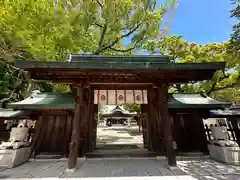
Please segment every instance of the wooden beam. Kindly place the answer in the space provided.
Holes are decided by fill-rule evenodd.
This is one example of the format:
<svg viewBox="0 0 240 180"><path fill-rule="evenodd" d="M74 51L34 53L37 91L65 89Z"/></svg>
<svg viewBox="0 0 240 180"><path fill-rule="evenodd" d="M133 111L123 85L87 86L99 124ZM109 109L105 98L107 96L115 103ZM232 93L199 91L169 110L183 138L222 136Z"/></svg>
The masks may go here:
<svg viewBox="0 0 240 180"><path fill-rule="evenodd" d="M54 83L72 84L81 84L79 83L83 80L87 80L90 84L94 83L97 84L114 83L112 84L122 83L139 84L143 84L152 83L147 80L144 81L142 80L126 78L116 78L118 77L112 78L103 78L99 77L98 79L92 79L84 78L86 79L81 79L76 76L74 77L76 78L70 77L65 76L63 77L60 76L56 77L51 76L45 75L47 76L32 76L33 79L38 79L42 81L42 80L46 81L50 81Z"/></svg>
<svg viewBox="0 0 240 180"><path fill-rule="evenodd" d="M30 71L30 74L33 79L44 80L48 80L57 83L75 84L84 79L88 80L89 83L126 83L143 83L141 84L152 83L166 80L170 83L185 83L191 81L196 81L209 79L213 75L214 71L204 70L206 71L199 71L167 70L156 70L140 71L142 70L135 71L131 70L130 72L119 72L116 70L112 72L101 71L93 72L88 72L87 71L85 75L84 72L74 71L73 70L65 72L63 70L58 72L52 71L42 72L38 72Z"/></svg>
<svg viewBox="0 0 240 180"><path fill-rule="evenodd" d="M166 147L166 153L168 160L169 167L170 166L176 166L176 162L175 151L173 147L173 141L172 134L171 123L169 118L168 107L168 103L167 99L168 95L168 85L166 84L159 84L157 90L157 107L159 115L160 118L163 123L164 139Z"/></svg>
<svg viewBox="0 0 240 180"><path fill-rule="evenodd" d="M152 87L154 85L151 83L122 83L120 84L115 82L113 83L93 83L95 82L88 84L90 85L92 89L110 90L117 90L115 89L126 90L144 90ZM67 84L72 85L70 84L78 83L78 81L69 79L63 80L65 79L60 79L55 81L54 82L54 83ZM51 80L33 80L33 82L37 83L48 82Z"/></svg>
<svg viewBox="0 0 240 180"><path fill-rule="evenodd" d="M75 100L74 113L72 128L72 132L71 141L69 145L69 149L70 151L69 155L68 168L70 170L74 170L76 167L78 154L79 152L80 134L80 125L84 115L84 107L83 103L84 103L83 99L83 95L84 89L82 86L75 86L76 90Z"/></svg>
<svg viewBox="0 0 240 180"><path fill-rule="evenodd" d="M90 84L93 89L110 90L117 90L115 89L122 90L145 90L152 87L154 85L151 83L134 83L136 84L128 83L120 83L122 84L116 83L100 83L102 84L96 83L92 83Z"/></svg>

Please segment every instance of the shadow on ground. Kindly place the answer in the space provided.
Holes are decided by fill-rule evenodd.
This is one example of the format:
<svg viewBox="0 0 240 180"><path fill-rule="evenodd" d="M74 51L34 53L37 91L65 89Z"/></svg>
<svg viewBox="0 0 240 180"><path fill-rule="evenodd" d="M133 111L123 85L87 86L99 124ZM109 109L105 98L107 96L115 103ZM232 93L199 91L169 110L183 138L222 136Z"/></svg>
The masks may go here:
<svg viewBox="0 0 240 180"><path fill-rule="evenodd" d="M205 161L201 160L198 160L178 161L178 167L182 170L188 174L197 177L201 176L200 177L205 180L230 180L236 180L240 179L240 167L238 166L233 166L224 164L216 161L209 159Z"/></svg>
<svg viewBox="0 0 240 180"><path fill-rule="evenodd" d="M124 152L123 154L126 155L139 154L141 158L127 158L96 158L84 160L79 159L77 169L74 173L66 172L67 164L67 160L39 160L27 163L12 169L0 170L0 179L9 179L50 178L96 178L96 180L101 180L98 178L121 177L125 180L135 179L140 180L147 176L145 179L165 180L169 179L174 180L183 180L187 179L198 180L237 180L240 176L240 167L226 165L206 158L200 159L188 159L177 161L178 167L173 169L168 167L166 160L158 160L152 157L144 158L144 153L141 148L135 149L136 144L132 144L133 141L126 144L127 141L134 138L122 135L120 139L118 136L126 132L130 134L136 132L136 129L126 128L114 128L105 130L108 131L115 131L111 134L105 133L107 132L101 134L101 143L105 144L105 150L104 147L102 152L109 154L110 152L118 154ZM114 142L118 143L121 138L122 144L110 144ZM113 151L107 151L112 147ZM98 153L98 149L94 152ZM107 142L110 145L106 145Z"/></svg>
<svg viewBox="0 0 240 180"><path fill-rule="evenodd" d="M162 179L182 180L186 179L199 180L237 180L240 176L240 167L231 166L227 166L221 163L216 162L211 160L196 160L178 161L178 167L173 169L169 168L164 160L148 159L128 159L108 160L98 159L100 160L92 159L94 160L78 161L78 167L75 173L70 173L65 171L67 165L67 161L36 161L27 163L21 166L17 167L13 169L9 169L1 172L0 178L6 179L9 178L96 178L96 180L99 178L120 177L124 177L121 179L129 179L126 177L135 177L139 180L146 176L148 176L150 180L152 176L156 178L153 179L164 180Z"/></svg>

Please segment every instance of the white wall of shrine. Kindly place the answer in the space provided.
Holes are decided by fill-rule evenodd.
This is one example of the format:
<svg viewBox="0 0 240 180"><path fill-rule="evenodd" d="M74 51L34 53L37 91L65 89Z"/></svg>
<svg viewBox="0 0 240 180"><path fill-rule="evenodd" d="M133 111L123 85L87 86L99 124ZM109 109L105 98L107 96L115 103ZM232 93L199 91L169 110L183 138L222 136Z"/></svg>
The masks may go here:
<svg viewBox="0 0 240 180"><path fill-rule="evenodd" d="M94 93L94 104L113 105L120 105L128 103L145 104L147 104L147 90L95 90Z"/></svg>

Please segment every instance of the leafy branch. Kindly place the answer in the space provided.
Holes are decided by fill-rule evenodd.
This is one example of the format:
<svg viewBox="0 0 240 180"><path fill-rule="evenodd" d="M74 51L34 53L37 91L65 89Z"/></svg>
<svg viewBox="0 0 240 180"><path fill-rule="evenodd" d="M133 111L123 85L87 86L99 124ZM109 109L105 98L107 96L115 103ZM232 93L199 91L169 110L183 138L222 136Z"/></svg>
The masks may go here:
<svg viewBox="0 0 240 180"><path fill-rule="evenodd" d="M128 37L132 34L140 27L141 23L139 23L134 27L136 28L134 28L127 33L122 35L121 36L117 38L113 41L107 44L103 45L99 47L98 48L93 54L97 55L110 48L111 48L118 42L122 39ZM107 31L101 31L104 32L102 33L101 37L105 36L103 34L103 33L107 33L105 32ZM102 40L102 39L103 38L99 39Z"/></svg>

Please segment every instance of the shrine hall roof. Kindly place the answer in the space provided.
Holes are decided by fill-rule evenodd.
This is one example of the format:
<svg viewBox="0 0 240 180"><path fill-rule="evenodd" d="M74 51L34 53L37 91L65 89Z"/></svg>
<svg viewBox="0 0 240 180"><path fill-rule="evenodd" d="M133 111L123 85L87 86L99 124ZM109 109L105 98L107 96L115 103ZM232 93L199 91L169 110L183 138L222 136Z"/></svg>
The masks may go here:
<svg viewBox="0 0 240 180"><path fill-rule="evenodd" d="M18 110L14 111L13 109L6 109L0 108L0 121L1 119L4 120L18 119L22 119L27 117L30 113L26 112L27 111Z"/></svg>
<svg viewBox="0 0 240 180"><path fill-rule="evenodd" d="M121 62L128 63L150 63L160 62L163 63L169 63L170 61L169 57L168 56L156 55L132 55L128 56L118 55L87 55L71 54L69 59L68 62L86 62L86 63L90 62L105 63L110 63L108 62L115 63L123 63Z"/></svg>
<svg viewBox="0 0 240 180"><path fill-rule="evenodd" d="M230 102L226 102L218 101L209 97L204 96L200 94L169 94L168 99L168 104L169 108L204 108L208 109L223 108L227 106L230 106L231 104Z"/></svg>
<svg viewBox="0 0 240 180"><path fill-rule="evenodd" d="M73 97L71 94L63 93L37 93L21 101L7 104L7 108L19 109L28 110L35 110L54 109L73 109L74 98Z"/></svg>
<svg viewBox="0 0 240 180"><path fill-rule="evenodd" d="M223 110L211 110L210 113L210 117L219 118L225 118L231 116L238 116L239 118L240 114L240 111L238 110L225 109Z"/></svg>
<svg viewBox="0 0 240 180"><path fill-rule="evenodd" d="M16 62L16 66L25 70L28 71L33 79L48 80L72 84L72 83L87 79L89 83L150 83L154 81L164 80L168 79L168 82L187 82L191 80L203 80L210 79L215 71L225 68L225 62L205 62L183 63L174 63L170 62L168 57L162 56L137 55L129 56L112 56L80 55L72 55L69 61L34 61L20 60Z"/></svg>
<svg viewBox="0 0 240 180"><path fill-rule="evenodd" d="M73 109L74 98L71 94L51 93L39 93L21 101L7 104L7 108L19 109L24 110L29 110L60 109L69 109L69 110ZM226 106L230 105L230 103L217 101L208 97L205 97L199 94L169 94L168 97L168 105L169 109L175 109L179 108L180 109L189 108L198 109L196 108L215 109L222 108Z"/></svg>
<svg viewBox="0 0 240 180"><path fill-rule="evenodd" d="M117 105L110 113L102 113L101 116L104 117L110 117L108 118L112 117L114 118L117 117L132 117L137 115L135 114L123 112L126 110L124 110Z"/></svg>

